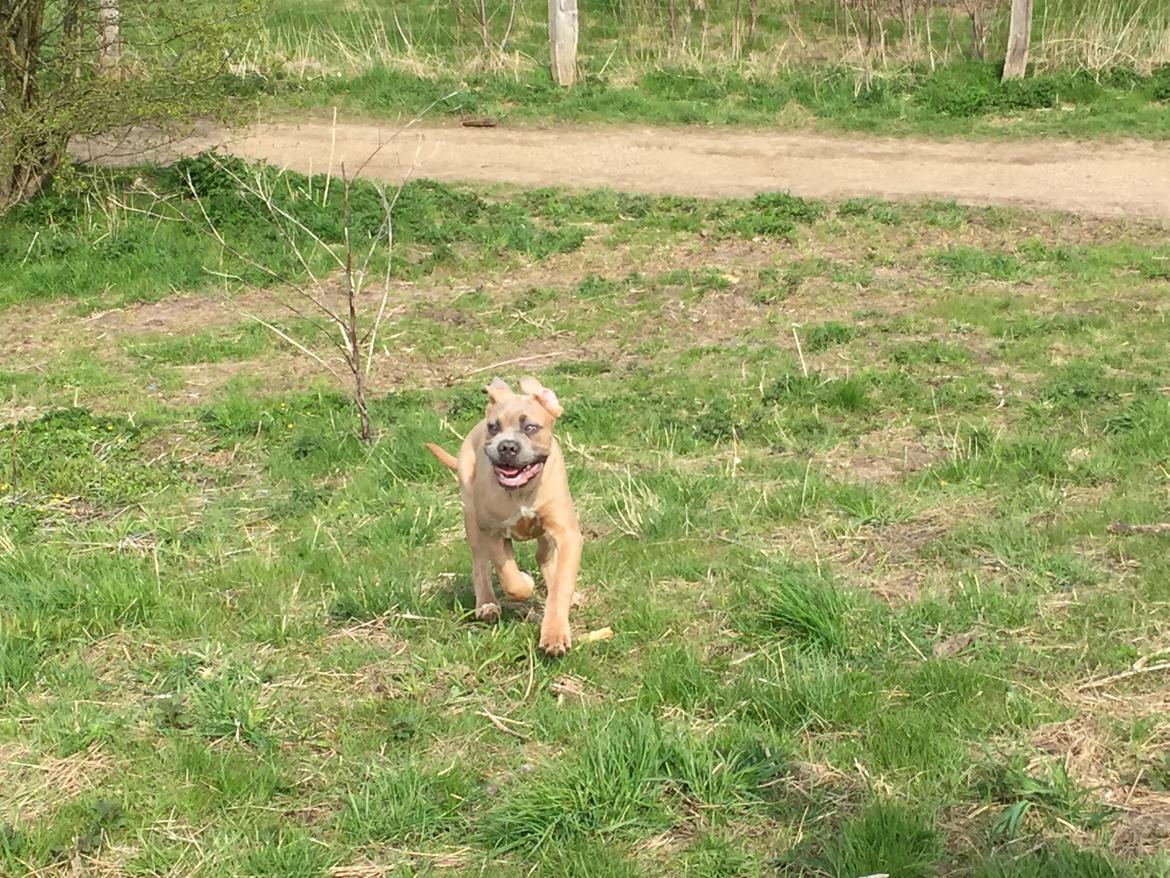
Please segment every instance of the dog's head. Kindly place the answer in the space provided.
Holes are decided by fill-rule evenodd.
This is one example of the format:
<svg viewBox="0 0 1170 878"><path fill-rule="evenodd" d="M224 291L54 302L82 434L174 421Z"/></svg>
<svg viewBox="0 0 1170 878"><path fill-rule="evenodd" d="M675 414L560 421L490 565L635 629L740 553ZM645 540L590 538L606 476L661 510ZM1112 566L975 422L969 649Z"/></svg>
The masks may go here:
<svg viewBox="0 0 1170 878"><path fill-rule="evenodd" d="M495 377L485 389L488 399L485 415L486 425L485 451L499 484L506 489L515 489L526 485L539 475L552 449L554 421L563 411L554 392L531 376L520 380L520 393L514 393L506 383Z"/></svg>

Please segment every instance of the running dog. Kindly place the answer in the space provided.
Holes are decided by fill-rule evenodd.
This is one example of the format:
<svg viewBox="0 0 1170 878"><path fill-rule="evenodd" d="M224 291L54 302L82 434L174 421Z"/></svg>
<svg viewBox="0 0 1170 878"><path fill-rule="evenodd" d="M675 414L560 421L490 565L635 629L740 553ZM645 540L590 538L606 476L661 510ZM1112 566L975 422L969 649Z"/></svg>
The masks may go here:
<svg viewBox="0 0 1170 878"><path fill-rule="evenodd" d="M485 389L488 399L484 418L466 436L456 457L436 445L427 443L428 450L445 466L457 473L464 510L465 527L472 554L472 577L476 602L476 618L494 622L500 613L490 574L494 565L503 592L512 600L526 600L533 594L533 577L517 568L511 541L537 539L536 558L548 591L540 635L540 648L551 657L565 654L571 647L570 618L583 541L568 486L564 459L552 429L563 410L555 393L530 376L520 380L518 394L497 377Z"/></svg>

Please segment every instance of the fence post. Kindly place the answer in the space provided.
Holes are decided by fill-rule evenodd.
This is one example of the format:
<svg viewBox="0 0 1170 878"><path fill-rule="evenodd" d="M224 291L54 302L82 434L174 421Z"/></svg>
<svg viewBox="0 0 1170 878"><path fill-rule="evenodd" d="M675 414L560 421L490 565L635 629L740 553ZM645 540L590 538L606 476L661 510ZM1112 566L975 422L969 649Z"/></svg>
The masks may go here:
<svg viewBox="0 0 1170 878"><path fill-rule="evenodd" d="M578 37L578 19L577 0L549 0L549 36L552 74L556 83L561 86L572 86L576 80L576 57Z"/></svg>
<svg viewBox="0 0 1170 878"><path fill-rule="evenodd" d="M1002 79L1006 80L1022 78L1025 74L1030 40L1031 19L1033 0L1012 0L1009 36Z"/></svg>

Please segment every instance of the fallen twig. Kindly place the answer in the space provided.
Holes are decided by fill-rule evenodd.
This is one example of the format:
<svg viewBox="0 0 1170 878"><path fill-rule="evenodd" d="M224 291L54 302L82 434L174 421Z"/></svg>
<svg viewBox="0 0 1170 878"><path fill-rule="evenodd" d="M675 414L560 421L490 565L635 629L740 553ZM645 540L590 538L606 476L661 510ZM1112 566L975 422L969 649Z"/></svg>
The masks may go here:
<svg viewBox="0 0 1170 878"><path fill-rule="evenodd" d="M522 700L527 701L532 691L534 683L535 657L531 642L529 646L528 656L529 660L527 682L524 695Z"/></svg>
<svg viewBox="0 0 1170 878"><path fill-rule="evenodd" d="M797 331L797 326L793 324L792 331L802 371L803 378L807 378L809 374L807 364L805 360L802 348Z"/></svg>
<svg viewBox="0 0 1170 878"><path fill-rule="evenodd" d="M468 376L489 371L505 366L542 359L553 358L564 356L563 351L543 354L533 355L511 359L490 364L486 366L470 370L464 374Z"/></svg>
<svg viewBox="0 0 1170 878"><path fill-rule="evenodd" d="M1152 659L1167 654L1164 650L1143 657L1137 660L1129 670L1105 677L1091 680L1081 684L1077 687L1079 691L1101 688L1126 679L1149 673L1155 673L1163 671L1170 671L1170 661L1163 661L1150 664Z"/></svg>
<svg viewBox="0 0 1170 878"><path fill-rule="evenodd" d="M1108 525L1107 530L1111 533L1121 535L1139 535L1162 534L1170 533L1170 523L1165 522L1142 524L1133 524L1117 521Z"/></svg>
<svg viewBox="0 0 1170 878"><path fill-rule="evenodd" d="M518 731L507 726L502 718L498 717L485 708L481 712L495 728L524 742L528 742L531 739L526 735Z"/></svg>

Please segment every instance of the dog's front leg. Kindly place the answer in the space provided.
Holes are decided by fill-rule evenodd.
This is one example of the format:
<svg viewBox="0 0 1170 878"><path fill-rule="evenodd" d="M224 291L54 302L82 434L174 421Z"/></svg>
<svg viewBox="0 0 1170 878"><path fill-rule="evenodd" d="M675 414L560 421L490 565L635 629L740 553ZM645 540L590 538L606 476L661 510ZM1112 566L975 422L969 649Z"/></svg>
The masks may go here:
<svg viewBox="0 0 1170 878"><path fill-rule="evenodd" d="M499 613L499 606L492 586L491 565L490 537L482 532L474 522L469 519L465 521L468 540L472 556L472 580L476 602L475 615L478 620L492 622L497 620Z"/></svg>
<svg viewBox="0 0 1170 878"><path fill-rule="evenodd" d="M546 588L551 587L554 580L557 567L557 543L545 532L539 536L537 542L536 559L542 574Z"/></svg>
<svg viewBox="0 0 1170 878"><path fill-rule="evenodd" d="M532 577L518 568L515 559L511 540L502 538L492 538L490 544L491 557L499 578L502 590L511 600L526 600L532 596L534 585Z"/></svg>
<svg viewBox="0 0 1170 878"><path fill-rule="evenodd" d="M546 531L555 543L555 571L548 583L548 596L541 628L540 645L543 651L550 656L564 655L571 647L571 634L569 622L569 612L572 604L579 567L583 539L575 521L558 526L547 527Z"/></svg>

